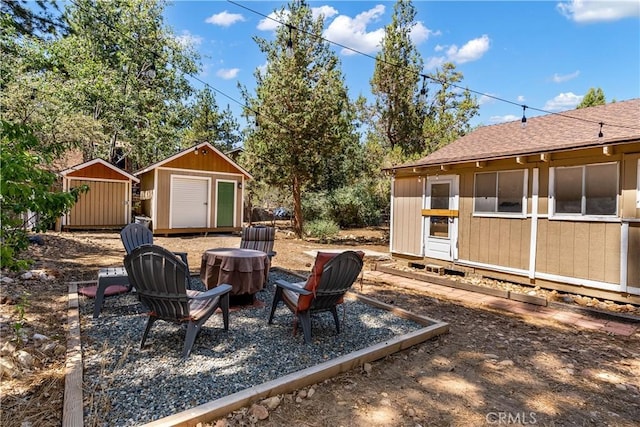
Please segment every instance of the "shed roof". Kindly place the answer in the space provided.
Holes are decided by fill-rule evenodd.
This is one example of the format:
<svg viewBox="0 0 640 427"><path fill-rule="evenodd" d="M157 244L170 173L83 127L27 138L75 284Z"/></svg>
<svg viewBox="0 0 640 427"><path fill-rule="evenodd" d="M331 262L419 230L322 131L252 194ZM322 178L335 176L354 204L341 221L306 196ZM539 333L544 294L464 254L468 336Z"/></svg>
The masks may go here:
<svg viewBox="0 0 640 427"><path fill-rule="evenodd" d="M207 142L204 142L183 150L171 156L135 172L134 175L138 176L154 169L162 166L178 158L204 148L210 149L249 179L253 179L253 177L243 168L235 162L228 156L223 153L212 145Z"/></svg>
<svg viewBox="0 0 640 427"><path fill-rule="evenodd" d="M110 169L126 178L128 180L132 180L135 182L139 182L138 178L100 158L96 158L88 161L68 168L58 173L63 177L65 177L68 175L81 170L98 164Z"/></svg>
<svg viewBox="0 0 640 427"><path fill-rule="evenodd" d="M640 98L529 118L523 128L521 120L506 123L481 127L421 159L393 167L393 169L410 167L460 163L471 161L479 161L526 155L629 142L640 140ZM603 137L598 137L601 122Z"/></svg>

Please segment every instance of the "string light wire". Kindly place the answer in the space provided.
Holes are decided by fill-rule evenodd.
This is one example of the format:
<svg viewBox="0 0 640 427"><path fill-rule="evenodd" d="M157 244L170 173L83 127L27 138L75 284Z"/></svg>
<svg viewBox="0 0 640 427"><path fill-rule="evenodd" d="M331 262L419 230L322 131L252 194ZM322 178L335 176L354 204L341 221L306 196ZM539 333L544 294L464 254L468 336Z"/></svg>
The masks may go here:
<svg viewBox="0 0 640 427"><path fill-rule="evenodd" d="M251 8L232 0L225 0L229 3L281 25L287 26L308 35L357 54L386 64L397 68L406 69L403 65L387 61L345 45L328 39L324 37L320 37L301 29L297 28L289 23L283 22L269 15L264 14ZM555 115L585 122L597 124L601 126L605 125L609 126L636 130L640 130L640 127L634 127L626 125L621 125L613 123L605 123L599 120L594 120L577 117L562 113L549 111L522 104L479 91L451 83L447 83L452 87L463 90L467 90L471 93L496 100L502 102L521 107L524 109L528 109L550 115ZM422 73L418 73L423 79L428 79L444 86L443 82L431 76ZM523 119L522 123L526 123L526 118L523 113ZM409 69L410 73L415 71Z"/></svg>

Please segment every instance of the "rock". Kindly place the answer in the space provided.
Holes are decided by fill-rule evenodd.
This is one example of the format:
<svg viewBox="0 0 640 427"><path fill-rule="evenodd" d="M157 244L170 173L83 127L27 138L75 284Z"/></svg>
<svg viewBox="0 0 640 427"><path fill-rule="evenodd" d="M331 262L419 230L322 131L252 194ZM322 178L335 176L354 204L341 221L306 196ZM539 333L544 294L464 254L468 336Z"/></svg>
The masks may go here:
<svg viewBox="0 0 640 427"><path fill-rule="evenodd" d="M372 370L372 365L370 363L366 363L363 365L363 369L365 373L370 374Z"/></svg>
<svg viewBox="0 0 640 427"><path fill-rule="evenodd" d="M56 354L56 350L58 346L58 344L54 342L47 342L42 344L41 351L44 353L49 355L54 354Z"/></svg>
<svg viewBox="0 0 640 427"><path fill-rule="evenodd" d="M315 393L315 389L314 388L310 388L307 393L307 398L311 398Z"/></svg>
<svg viewBox="0 0 640 427"><path fill-rule="evenodd" d="M263 406L258 404L256 404L251 407L248 414L255 416L258 420L264 420L268 418L269 417L269 413L267 409Z"/></svg>
<svg viewBox="0 0 640 427"><path fill-rule="evenodd" d="M221 419L215 422L214 427L229 427L229 424L227 420L225 419Z"/></svg>
<svg viewBox="0 0 640 427"><path fill-rule="evenodd" d="M622 384L616 384L615 388L622 391L626 391L627 389L626 385Z"/></svg>
<svg viewBox="0 0 640 427"><path fill-rule="evenodd" d="M10 284L14 282L14 279L11 278L6 276L2 276L4 277L0 278L0 282L8 284Z"/></svg>
<svg viewBox="0 0 640 427"><path fill-rule="evenodd" d="M295 400L296 403L300 403L304 400L299 396L297 396Z"/></svg>
<svg viewBox="0 0 640 427"><path fill-rule="evenodd" d="M33 366L34 359L32 355L26 351L25 350L21 350L16 353L16 357L18 361L23 367L28 368L29 368Z"/></svg>
<svg viewBox="0 0 640 427"><path fill-rule="evenodd" d="M268 409L269 410L273 410L277 408L280 404L281 403L281 399L277 396L273 396L262 401L261 404L265 405Z"/></svg>
<svg viewBox="0 0 640 427"><path fill-rule="evenodd" d="M499 356L494 354L484 354L484 357L487 359L492 359L496 360L499 359Z"/></svg>
<svg viewBox="0 0 640 427"><path fill-rule="evenodd" d="M25 280L29 280L33 278L33 273L29 271L23 273L20 277Z"/></svg>
<svg viewBox="0 0 640 427"><path fill-rule="evenodd" d="M65 346L61 345L57 344L59 345L56 345L54 352L55 355L60 355L66 353L66 351L67 351Z"/></svg>
<svg viewBox="0 0 640 427"><path fill-rule="evenodd" d="M303 399L307 397L307 393L306 390L300 390L298 393L298 398L299 396L302 400Z"/></svg>
<svg viewBox="0 0 640 427"><path fill-rule="evenodd" d="M412 408L409 408L407 411L407 415L410 417L414 417L416 415L416 411Z"/></svg>
<svg viewBox="0 0 640 427"><path fill-rule="evenodd" d="M390 399L386 398L385 398L380 401L380 405L387 406L391 406L391 402Z"/></svg>
<svg viewBox="0 0 640 427"><path fill-rule="evenodd" d="M46 336L41 334L35 333L32 337L33 340L36 341L40 341L49 340L49 337Z"/></svg>

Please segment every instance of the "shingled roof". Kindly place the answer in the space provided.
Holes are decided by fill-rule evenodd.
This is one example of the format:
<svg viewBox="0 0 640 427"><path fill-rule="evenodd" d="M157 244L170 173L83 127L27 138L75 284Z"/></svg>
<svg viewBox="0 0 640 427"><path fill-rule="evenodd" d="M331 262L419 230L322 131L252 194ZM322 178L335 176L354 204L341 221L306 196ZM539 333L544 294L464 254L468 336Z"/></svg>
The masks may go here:
<svg viewBox="0 0 640 427"><path fill-rule="evenodd" d="M501 124L481 127L422 159L393 167L395 169L411 167L461 163L472 161L480 161L526 155L636 141L640 140L640 98L542 116L528 118L524 128L520 120ZM603 136L599 138L600 122L604 123L602 130Z"/></svg>

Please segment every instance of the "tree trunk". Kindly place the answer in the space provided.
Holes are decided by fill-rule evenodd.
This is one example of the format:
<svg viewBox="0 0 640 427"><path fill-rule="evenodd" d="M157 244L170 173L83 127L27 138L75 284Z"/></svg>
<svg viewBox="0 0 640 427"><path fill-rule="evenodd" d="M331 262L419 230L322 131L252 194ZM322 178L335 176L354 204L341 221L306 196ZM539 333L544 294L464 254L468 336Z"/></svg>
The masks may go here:
<svg viewBox="0 0 640 427"><path fill-rule="evenodd" d="M303 224L302 212L301 199L301 187L299 177L296 175L294 175L293 182L293 198L294 210L293 225L294 231L298 238L302 238Z"/></svg>

